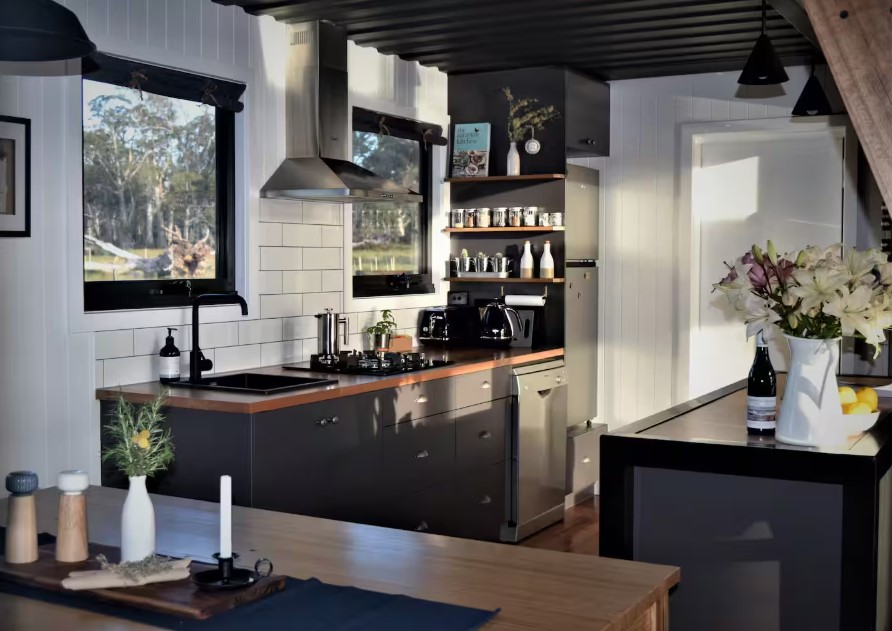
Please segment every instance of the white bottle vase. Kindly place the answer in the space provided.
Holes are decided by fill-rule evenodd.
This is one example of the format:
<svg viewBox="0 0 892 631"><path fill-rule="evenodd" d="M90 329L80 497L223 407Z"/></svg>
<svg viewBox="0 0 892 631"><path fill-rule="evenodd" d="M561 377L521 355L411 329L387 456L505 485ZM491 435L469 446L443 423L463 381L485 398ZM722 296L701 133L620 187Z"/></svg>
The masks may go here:
<svg viewBox="0 0 892 631"><path fill-rule="evenodd" d="M520 156L516 142L511 142L507 156L506 170L506 174L510 176L515 176L520 175Z"/></svg>
<svg viewBox="0 0 892 631"><path fill-rule="evenodd" d="M130 476L129 481L129 490L123 507L121 533L121 561L139 561L155 553L155 519L153 505L146 489L146 476Z"/></svg>
<svg viewBox="0 0 892 631"><path fill-rule="evenodd" d="M839 338L827 340L802 338L786 335L791 351L791 360L776 428L776 439L785 443L806 446L834 446L845 442L846 434L838 392L836 373L839 355Z"/></svg>

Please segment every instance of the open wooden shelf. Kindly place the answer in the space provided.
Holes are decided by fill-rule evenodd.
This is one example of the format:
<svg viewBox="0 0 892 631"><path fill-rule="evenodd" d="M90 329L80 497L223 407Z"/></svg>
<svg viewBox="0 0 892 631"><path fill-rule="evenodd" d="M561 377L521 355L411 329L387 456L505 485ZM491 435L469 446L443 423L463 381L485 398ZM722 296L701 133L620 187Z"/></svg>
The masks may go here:
<svg viewBox="0 0 892 631"><path fill-rule="evenodd" d="M516 233L520 232L533 233L538 233L561 232L565 230L565 226L526 226L524 227L486 227L464 228L454 228L450 227L442 229L444 233Z"/></svg>
<svg viewBox="0 0 892 631"><path fill-rule="evenodd" d="M486 277L482 278L464 277L448 277L443 279L448 282L493 283L515 283L538 284L564 284L565 278L518 278L514 277L510 278L498 278Z"/></svg>
<svg viewBox="0 0 892 631"><path fill-rule="evenodd" d="M537 181L558 180L567 178L565 174L528 174L530 175L508 176L467 177L453 178L447 178L445 181L449 183L471 183L494 182L531 181Z"/></svg>

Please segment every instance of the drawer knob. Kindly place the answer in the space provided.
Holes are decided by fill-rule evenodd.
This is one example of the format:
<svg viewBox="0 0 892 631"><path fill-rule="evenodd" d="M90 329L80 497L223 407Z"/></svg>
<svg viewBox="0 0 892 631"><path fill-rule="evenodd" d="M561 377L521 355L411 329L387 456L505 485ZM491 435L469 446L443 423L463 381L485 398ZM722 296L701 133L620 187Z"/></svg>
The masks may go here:
<svg viewBox="0 0 892 631"><path fill-rule="evenodd" d="M479 502L479 504L484 505L491 504L492 500L490 496L488 495L484 495L482 499Z"/></svg>
<svg viewBox="0 0 892 631"><path fill-rule="evenodd" d="M338 424L339 422L339 417L337 416L333 416L330 420L331 424Z"/></svg>
<svg viewBox="0 0 892 631"><path fill-rule="evenodd" d="M415 531L422 532L429 530L429 526L428 525L425 521L421 521L419 525L415 527Z"/></svg>
<svg viewBox="0 0 892 631"><path fill-rule="evenodd" d="M419 459L423 459L428 458L430 454L427 450L421 450L416 454L416 458Z"/></svg>
<svg viewBox="0 0 892 631"><path fill-rule="evenodd" d="M325 426L329 423L329 419L325 418L323 418L316 421L317 426L323 427Z"/></svg>
<svg viewBox="0 0 892 631"><path fill-rule="evenodd" d="M323 427L330 424L339 424L339 416L334 416L329 418L323 418L316 421L317 426Z"/></svg>
<svg viewBox="0 0 892 631"><path fill-rule="evenodd" d="M428 402L428 398L427 396L422 394L418 396L415 400L416 403L426 403Z"/></svg>
<svg viewBox="0 0 892 631"><path fill-rule="evenodd" d="M587 456L584 456L581 463L588 464L591 462L591 458Z"/></svg>
<svg viewBox="0 0 892 631"><path fill-rule="evenodd" d="M481 384L480 388L484 390L491 389L491 385L489 381L485 381Z"/></svg>
<svg viewBox="0 0 892 631"><path fill-rule="evenodd" d="M490 439L492 436L491 432L487 430L484 430L479 433L479 439L486 440L486 439Z"/></svg>

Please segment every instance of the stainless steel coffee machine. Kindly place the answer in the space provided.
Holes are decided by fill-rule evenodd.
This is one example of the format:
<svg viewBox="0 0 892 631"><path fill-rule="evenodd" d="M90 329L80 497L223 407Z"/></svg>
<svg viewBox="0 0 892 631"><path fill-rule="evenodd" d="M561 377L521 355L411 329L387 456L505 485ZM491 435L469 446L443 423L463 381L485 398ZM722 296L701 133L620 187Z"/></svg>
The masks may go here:
<svg viewBox="0 0 892 631"><path fill-rule="evenodd" d="M326 309L324 313L316 315L318 327L318 362L324 365L333 365L337 363L339 358L341 338L346 346L349 342L349 326L347 318L338 313L334 313L332 309ZM339 335L341 327L343 331L343 338Z"/></svg>

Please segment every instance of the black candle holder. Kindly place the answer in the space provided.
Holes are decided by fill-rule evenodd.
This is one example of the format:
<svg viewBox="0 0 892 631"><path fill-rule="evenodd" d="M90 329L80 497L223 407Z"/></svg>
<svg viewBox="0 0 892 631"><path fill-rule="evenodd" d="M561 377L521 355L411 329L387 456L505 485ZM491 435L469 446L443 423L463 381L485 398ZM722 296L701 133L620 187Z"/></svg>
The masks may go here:
<svg viewBox="0 0 892 631"><path fill-rule="evenodd" d="M218 552L212 556L217 562L217 569L206 570L192 575L193 582L201 588L209 591L230 590L245 588L254 583L260 577L256 571L233 567L235 560L240 556L234 552L230 557L222 558Z"/></svg>

